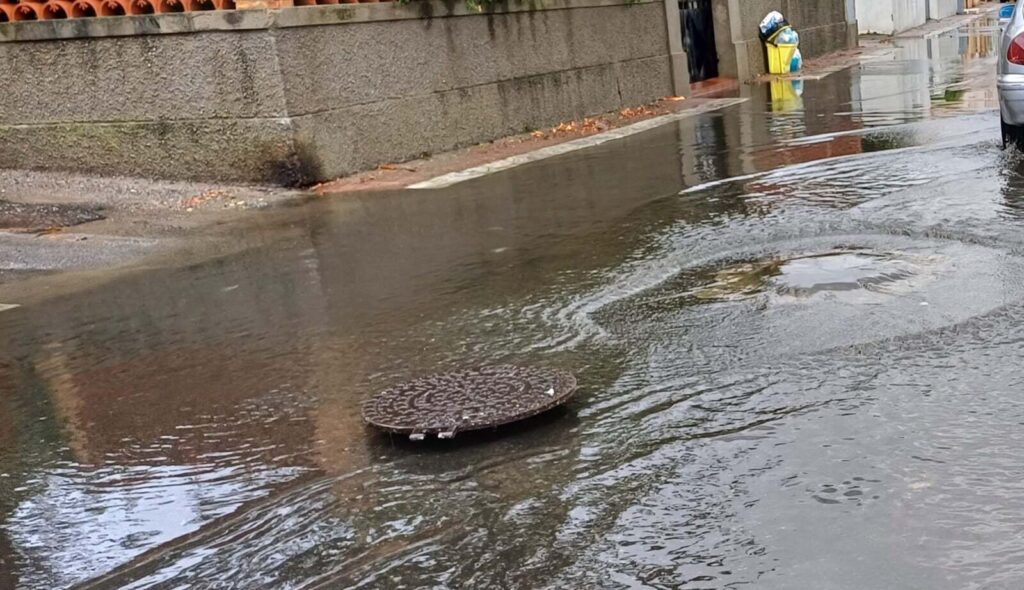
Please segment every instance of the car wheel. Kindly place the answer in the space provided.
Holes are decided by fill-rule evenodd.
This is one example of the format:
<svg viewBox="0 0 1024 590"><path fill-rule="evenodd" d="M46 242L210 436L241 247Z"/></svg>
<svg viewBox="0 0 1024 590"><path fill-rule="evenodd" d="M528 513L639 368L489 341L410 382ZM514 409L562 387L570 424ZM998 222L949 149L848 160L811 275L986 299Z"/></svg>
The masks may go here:
<svg viewBox="0 0 1024 590"><path fill-rule="evenodd" d="M1004 149L1011 147L1019 149L1024 149L1024 128L1008 124L1001 118L1001 129L1002 145Z"/></svg>

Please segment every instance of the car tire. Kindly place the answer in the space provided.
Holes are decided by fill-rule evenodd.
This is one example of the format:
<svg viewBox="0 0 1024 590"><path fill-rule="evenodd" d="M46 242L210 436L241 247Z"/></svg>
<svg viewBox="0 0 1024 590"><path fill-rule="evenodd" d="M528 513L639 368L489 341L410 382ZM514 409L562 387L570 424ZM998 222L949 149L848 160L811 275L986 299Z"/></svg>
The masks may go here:
<svg viewBox="0 0 1024 590"><path fill-rule="evenodd" d="M1008 124L1001 118L1001 133L1003 149L1011 147L1024 151L1024 128Z"/></svg>

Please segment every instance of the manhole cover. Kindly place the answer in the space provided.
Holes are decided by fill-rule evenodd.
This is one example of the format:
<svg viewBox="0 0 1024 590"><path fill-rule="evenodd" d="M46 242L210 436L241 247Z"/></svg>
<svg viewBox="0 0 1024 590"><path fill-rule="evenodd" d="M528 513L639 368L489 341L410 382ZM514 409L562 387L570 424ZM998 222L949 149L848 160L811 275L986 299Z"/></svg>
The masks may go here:
<svg viewBox="0 0 1024 590"><path fill-rule="evenodd" d="M363 418L369 424L390 432L409 434L412 440L422 440L427 434L435 434L440 438L451 438L458 432L487 428L509 423L538 414L565 402L575 391L578 382L572 374L560 370L503 365L479 368L433 375L393 387L366 401L363 406Z"/></svg>

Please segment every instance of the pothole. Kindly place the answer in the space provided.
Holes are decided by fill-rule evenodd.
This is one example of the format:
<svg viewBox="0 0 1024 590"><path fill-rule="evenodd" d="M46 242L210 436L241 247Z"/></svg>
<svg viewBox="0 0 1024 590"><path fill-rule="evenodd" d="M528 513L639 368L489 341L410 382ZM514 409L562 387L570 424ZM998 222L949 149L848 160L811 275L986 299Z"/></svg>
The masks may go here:
<svg viewBox="0 0 1024 590"><path fill-rule="evenodd" d="M63 204L29 204L0 200L0 229L32 231L66 227L103 219L104 215L97 208L79 205Z"/></svg>

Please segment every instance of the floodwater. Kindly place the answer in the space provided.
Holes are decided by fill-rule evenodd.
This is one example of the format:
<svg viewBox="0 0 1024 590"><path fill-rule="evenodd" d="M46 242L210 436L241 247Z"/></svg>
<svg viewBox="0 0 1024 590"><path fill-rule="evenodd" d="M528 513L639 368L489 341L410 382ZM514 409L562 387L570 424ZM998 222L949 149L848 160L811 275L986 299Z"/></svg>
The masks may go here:
<svg viewBox="0 0 1024 590"><path fill-rule="evenodd" d="M1000 151L993 78L994 27L984 23L930 40L904 40L891 52L802 87L750 87L748 102L612 143L435 191L347 196L264 213L234 233L240 254L158 263L93 282L90 287L0 310L0 588L628 588L907 589L1018 588L1024 578L1024 346L1024 157ZM390 385L437 370L506 362L572 369L582 388L569 406L502 431L416 445L369 431L360 423L359 400Z"/></svg>

